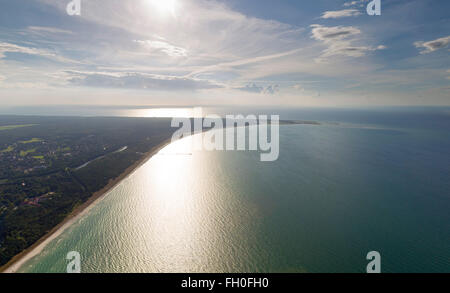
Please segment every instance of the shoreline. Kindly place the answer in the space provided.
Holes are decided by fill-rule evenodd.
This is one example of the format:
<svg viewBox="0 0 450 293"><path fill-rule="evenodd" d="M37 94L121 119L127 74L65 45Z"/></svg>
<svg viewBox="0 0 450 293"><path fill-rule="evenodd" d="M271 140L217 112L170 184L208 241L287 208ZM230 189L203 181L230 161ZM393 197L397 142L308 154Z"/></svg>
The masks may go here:
<svg viewBox="0 0 450 293"><path fill-rule="evenodd" d="M15 256L7 263L0 268L0 273L15 273L28 261L42 252L43 249L52 241L64 232L68 228L88 212L93 207L124 180L133 174L133 173L157 154L165 147L171 143L172 138L168 138L160 143L160 144L154 147L143 156L143 158L130 165L122 174L112 180L104 187L100 190L96 192L85 202L76 208L61 222L43 236L32 245Z"/></svg>
<svg viewBox="0 0 450 293"><path fill-rule="evenodd" d="M8 263L0 267L0 273L15 273L28 261L42 252L43 249L52 241L64 232L69 227L83 216L112 190L158 153L172 142L172 138L171 136L144 154L143 158L130 165L123 173L114 179L111 179L109 183L100 190L96 192L85 202L76 208L62 221L29 247L13 257ZM284 120L279 124L284 126L295 125L321 125L319 122L301 121ZM190 136L209 131L210 130L203 130L192 133L187 136Z"/></svg>

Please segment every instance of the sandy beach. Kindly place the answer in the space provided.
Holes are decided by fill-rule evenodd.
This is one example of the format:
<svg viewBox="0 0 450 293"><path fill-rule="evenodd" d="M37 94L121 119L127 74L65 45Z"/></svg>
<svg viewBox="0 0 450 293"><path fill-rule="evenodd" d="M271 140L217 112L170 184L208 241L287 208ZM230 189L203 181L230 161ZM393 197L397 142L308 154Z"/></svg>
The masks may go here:
<svg viewBox="0 0 450 293"><path fill-rule="evenodd" d="M30 247L15 256L6 264L0 268L0 273L15 273L19 270L21 266L34 257L40 254L45 247L53 240L63 233L68 228L74 223L85 215L94 205L100 201L111 191L125 179L131 175L144 164L171 142L171 137L158 145L145 154L141 160L139 160L126 169L121 175L111 181L102 189L96 192L84 203L77 208L59 224Z"/></svg>

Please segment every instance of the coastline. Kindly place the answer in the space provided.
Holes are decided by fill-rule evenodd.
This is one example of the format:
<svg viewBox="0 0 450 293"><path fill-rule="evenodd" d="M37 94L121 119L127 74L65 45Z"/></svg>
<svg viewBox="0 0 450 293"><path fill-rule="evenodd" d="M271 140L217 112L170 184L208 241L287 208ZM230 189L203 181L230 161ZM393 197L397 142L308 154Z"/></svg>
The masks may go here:
<svg viewBox="0 0 450 293"><path fill-rule="evenodd" d="M131 165L120 175L114 179L110 180L108 184L100 190L96 192L85 202L76 208L60 223L53 228L31 246L13 257L11 260L0 268L0 273L16 273L24 263L41 253L44 248L52 241L64 232L68 228L90 210L97 202L101 201L104 197L124 180L134 173L138 169L147 162L162 149L171 143L172 138L168 138L153 148L144 155L143 158Z"/></svg>
<svg viewBox="0 0 450 293"><path fill-rule="evenodd" d="M63 233L68 228L83 216L100 201L111 191L125 179L127 178L148 161L161 150L172 142L172 136L151 149L150 151L146 152L142 158L131 165L120 175L114 179L110 180L108 184L100 190L96 192L84 203L76 208L60 223L53 228L31 246L13 257L8 263L0 267L0 273L16 273L21 267L25 263L42 252L43 249L52 241ZM303 121L283 120L279 125L321 125L321 123L313 121ZM190 136L209 131L210 130L202 130L197 132L195 131L187 136Z"/></svg>

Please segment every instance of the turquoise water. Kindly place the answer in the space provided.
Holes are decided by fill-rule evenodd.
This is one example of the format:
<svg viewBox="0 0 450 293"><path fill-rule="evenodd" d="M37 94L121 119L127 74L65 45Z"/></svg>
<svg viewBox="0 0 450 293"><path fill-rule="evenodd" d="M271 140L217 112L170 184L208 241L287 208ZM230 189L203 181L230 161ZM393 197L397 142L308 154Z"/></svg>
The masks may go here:
<svg viewBox="0 0 450 293"><path fill-rule="evenodd" d="M113 190L86 214L47 246L42 253L22 266L20 272L65 272L67 262L64 258L69 251L80 251L82 272L365 272L367 252L375 250L381 252L383 272L450 272L450 138L448 129L399 127L388 126L381 123L379 127L347 124L343 126L324 125L320 126L294 125L281 127L280 160L269 163L259 161L259 154L254 152L195 152L190 149L190 137L175 143L163 150Z"/></svg>

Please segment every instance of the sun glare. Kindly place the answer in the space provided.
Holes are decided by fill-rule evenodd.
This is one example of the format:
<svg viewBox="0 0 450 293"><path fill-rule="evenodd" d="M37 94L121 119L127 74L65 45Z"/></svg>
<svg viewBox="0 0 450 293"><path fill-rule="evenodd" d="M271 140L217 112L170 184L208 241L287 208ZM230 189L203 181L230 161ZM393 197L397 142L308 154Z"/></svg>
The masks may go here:
<svg viewBox="0 0 450 293"><path fill-rule="evenodd" d="M176 12L177 0L147 0L150 2L152 9L154 9L157 14L161 16L168 16L168 15L172 16L176 16Z"/></svg>

